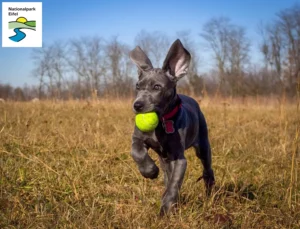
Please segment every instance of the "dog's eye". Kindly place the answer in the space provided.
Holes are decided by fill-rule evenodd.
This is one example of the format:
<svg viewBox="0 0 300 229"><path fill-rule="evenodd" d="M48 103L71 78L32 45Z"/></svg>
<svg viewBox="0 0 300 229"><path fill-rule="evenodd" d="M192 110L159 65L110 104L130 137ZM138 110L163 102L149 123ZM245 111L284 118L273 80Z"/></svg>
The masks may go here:
<svg viewBox="0 0 300 229"><path fill-rule="evenodd" d="M159 85L154 85L154 90L160 90L161 88L161 86Z"/></svg>
<svg viewBox="0 0 300 229"><path fill-rule="evenodd" d="M140 88L139 84L136 84L136 89L139 90Z"/></svg>

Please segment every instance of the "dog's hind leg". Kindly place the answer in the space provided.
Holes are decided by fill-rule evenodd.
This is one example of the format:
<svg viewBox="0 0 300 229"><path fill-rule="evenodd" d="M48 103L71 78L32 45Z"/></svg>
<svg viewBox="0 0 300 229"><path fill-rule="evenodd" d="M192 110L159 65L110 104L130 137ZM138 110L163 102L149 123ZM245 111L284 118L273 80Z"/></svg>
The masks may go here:
<svg viewBox="0 0 300 229"><path fill-rule="evenodd" d="M203 114L202 117L202 121L200 127L198 140L196 144L194 146L196 152L196 156L201 160L203 167L203 174L199 179L203 178L205 183L207 194L210 194L212 188L215 183L214 173L212 167L212 160L211 149L209 140L208 136L208 132L205 120Z"/></svg>
<svg viewBox="0 0 300 229"><path fill-rule="evenodd" d="M200 180L202 177L204 180L207 193L208 194L210 194L212 188L215 182L214 173L212 168L211 157L211 152L210 145L208 139L208 138L204 139L199 140L198 144L194 146L195 148L196 153L197 157L201 160L203 167L203 174L201 178L200 176Z"/></svg>

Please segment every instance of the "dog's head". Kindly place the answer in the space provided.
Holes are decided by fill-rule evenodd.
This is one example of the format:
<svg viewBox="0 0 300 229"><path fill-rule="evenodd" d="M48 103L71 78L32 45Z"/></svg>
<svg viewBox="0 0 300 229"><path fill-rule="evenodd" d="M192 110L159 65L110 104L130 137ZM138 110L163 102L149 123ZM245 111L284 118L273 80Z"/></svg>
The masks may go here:
<svg viewBox="0 0 300 229"><path fill-rule="evenodd" d="M136 64L138 68L139 79L136 85L136 98L133 105L134 112L139 113L143 113L153 111L160 113L163 113L170 103L174 98L176 94L176 84L178 80L187 74L188 69L191 57L190 53L185 49L179 39L177 39L170 48L163 64L163 68L153 68L151 61L139 46L130 52L130 59Z"/></svg>

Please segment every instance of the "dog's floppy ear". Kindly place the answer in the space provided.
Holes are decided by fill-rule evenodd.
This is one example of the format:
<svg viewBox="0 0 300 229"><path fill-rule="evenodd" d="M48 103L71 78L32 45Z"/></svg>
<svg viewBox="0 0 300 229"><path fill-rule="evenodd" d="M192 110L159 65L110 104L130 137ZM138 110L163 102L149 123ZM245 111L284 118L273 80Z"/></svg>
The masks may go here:
<svg viewBox="0 0 300 229"><path fill-rule="evenodd" d="M135 46L137 47L131 51L130 54L130 59L136 64L140 71L148 71L152 69L154 69L153 68L152 64L150 60L144 52L139 46Z"/></svg>
<svg viewBox="0 0 300 229"><path fill-rule="evenodd" d="M191 59L191 55L190 54L183 46L180 40L178 38L171 46L164 62L163 65L162 69L170 74L173 78L176 81L187 74L189 65Z"/></svg>

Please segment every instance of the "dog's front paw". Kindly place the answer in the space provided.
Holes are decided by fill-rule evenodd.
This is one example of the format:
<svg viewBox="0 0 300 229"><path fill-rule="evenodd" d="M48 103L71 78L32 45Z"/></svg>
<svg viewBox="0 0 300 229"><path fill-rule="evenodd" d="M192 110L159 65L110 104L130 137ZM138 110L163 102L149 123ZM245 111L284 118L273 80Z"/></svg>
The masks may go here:
<svg viewBox="0 0 300 229"><path fill-rule="evenodd" d="M162 217L171 213L175 210L177 204L178 203L174 201L170 201L162 205L160 209L159 216Z"/></svg>
<svg viewBox="0 0 300 229"><path fill-rule="evenodd" d="M141 173L145 178L154 179L158 177L159 173L159 168L154 164L152 164L147 166L141 167L139 169Z"/></svg>
<svg viewBox="0 0 300 229"><path fill-rule="evenodd" d="M160 209L160 214L158 215L162 216L166 215L174 211L178 202L178 198L179 198L178 194L178 190L166 190L162 197L162 205Z"/></svg>
<svg viewBox="0 0 300 229"><path fill-rule="evenodd" d="M159 214L160 217L162 217L169 214L171 211L173 205L169 203L170 204L166 204L162 206L161 206Z"/></svg>

